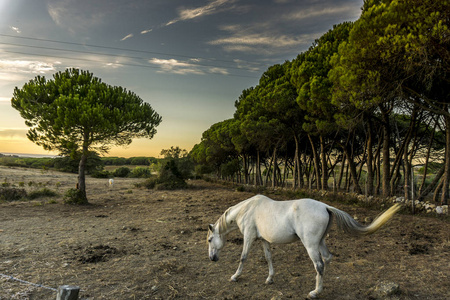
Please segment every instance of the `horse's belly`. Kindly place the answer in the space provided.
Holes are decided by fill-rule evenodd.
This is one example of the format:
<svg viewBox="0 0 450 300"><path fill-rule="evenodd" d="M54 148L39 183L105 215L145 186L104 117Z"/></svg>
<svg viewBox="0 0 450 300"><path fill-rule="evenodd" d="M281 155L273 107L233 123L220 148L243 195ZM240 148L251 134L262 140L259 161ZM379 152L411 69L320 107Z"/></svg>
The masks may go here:
<svg viewBox="0 0 450 300"><path fill-rule="evenodd" d="M259 237L269 242L269 243L278 244L284 244L291 243L298 240L300 238L294 233L296 232L290 232L290 230L278 230L274 228L270 228L270 230L266 230L262 229L259 233Z"/></svg>

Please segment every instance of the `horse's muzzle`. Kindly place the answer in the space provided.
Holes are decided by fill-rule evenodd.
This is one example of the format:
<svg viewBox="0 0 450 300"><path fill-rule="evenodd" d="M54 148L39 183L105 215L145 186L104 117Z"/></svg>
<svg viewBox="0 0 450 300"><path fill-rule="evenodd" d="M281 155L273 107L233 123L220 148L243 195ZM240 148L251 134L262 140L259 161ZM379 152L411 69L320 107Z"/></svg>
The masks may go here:
<svg viewBox="0 0 450 300"><path fill-rule="evenodd" d="M215 262L219 260L219 257L216 255L212 255L214 256L210 256L210 260Z"/></svg>

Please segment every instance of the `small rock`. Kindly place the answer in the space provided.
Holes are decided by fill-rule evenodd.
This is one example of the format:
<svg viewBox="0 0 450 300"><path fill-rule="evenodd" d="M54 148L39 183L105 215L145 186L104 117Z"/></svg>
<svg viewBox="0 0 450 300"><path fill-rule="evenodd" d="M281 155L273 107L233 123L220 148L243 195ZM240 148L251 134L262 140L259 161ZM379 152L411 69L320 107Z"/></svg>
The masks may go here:
<svg viewBox="0 0 450 300"><path fill-rule="evenodd" d="M394 202L400 203L405 202L405 198L403 197L397 197Z"/></svg>
<svg viewBox="0 0 450 300"><path fill-rule="evenodd" d="M374 287L370 289L369 293L376 299L385 299L385 298L400 294L400 290L399 285L394 282L381 282Z"/></svg>

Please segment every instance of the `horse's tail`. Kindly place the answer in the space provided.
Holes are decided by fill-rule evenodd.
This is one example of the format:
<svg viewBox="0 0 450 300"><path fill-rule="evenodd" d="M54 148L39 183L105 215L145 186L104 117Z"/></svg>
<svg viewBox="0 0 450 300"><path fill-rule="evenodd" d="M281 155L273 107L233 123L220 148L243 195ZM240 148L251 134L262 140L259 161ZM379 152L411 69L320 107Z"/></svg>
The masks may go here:
<svg viewBox="0 0 450 300"><path fill-rule="evenodd" d="M392 218L395 213L401 208L401 205L397 203L376 218L370 225L366 226L360 224L347 213L336 208L329 206L328 205L327 209L331 216L333 216L336 220L338 227L342 229L346 232L351 234L366 235L371 234L375 232L379 229Z"/></svg>

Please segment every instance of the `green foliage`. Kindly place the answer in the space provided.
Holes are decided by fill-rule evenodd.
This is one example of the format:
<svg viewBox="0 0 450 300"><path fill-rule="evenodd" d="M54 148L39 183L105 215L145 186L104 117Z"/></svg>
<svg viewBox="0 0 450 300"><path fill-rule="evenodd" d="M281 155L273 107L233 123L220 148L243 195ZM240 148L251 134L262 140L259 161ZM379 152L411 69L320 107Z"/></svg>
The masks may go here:
<svg viewBox="0 0 450 300"><path fill-rule="evenodd" d="M111 177L111 173L109 171L105 170L97 170L93 172L92 172L91 176L94 178L109 178Z"/></svg>
<svg viewBox="0 0 450 300"><path fill-rule="evenodd" d="M141 137L152 138L156 132L155 128L161 121L161 117L146 103L135 94L121 87L116 87L107 85L87 71L81 71L77 69L72 69L54 74L53 80L48 80L44 77L38 76L24 85L21 89L15 88L12 103L13 108L17 109L30 128L27 135L29 139L47 150L57 150L62 153L72 155L80 151L83 145L101 152L107 151L111 144L120 145L129 145L132 138Z"/></svg>
<svg viewBox="0 0 450 300"><path fill-rule="evenodd" d="M39 169L45 169L52 168L53 166L53 159L51 158L32 158L13 156L1 156L0 159L0 165L3 165L11 167L23 167Z"/></svg>
<svg viewBox="0 0 450 300"><path fill-rule="evenodd" d="M66 192L63 199L64 203L68 204L77 205L84 205L88 203L86 197L85 197L83 192L78 189L70 189L66 191Z"/></svg>
<svg viewBox="0 0 450 300"><path fill-rule="evenodd" d="M432 162L428 164L427 173L430 174L434 174L438 172L442 167L442 163ZM419 174L424 175L425 168L423 165L418 171Z"/></svg>
<svg viewBox="0 0 450 300"><path fill-rule="evenodd" d="M128 165L130 164L130 160L122 157L102 157L101 159L105 166L106 165L114 165L119 166L124 165Z"/></svg>
<svg viewBox="0 0 450 300"><path fill-rule="evenodd" d="M239 160L235 159L234 160L224 163L221 166L221 175L227 177L232 176L237 173L240 169L240 165Z"/></svg>
<svg viewBox="0 0 450 300"><path fill-rule="evenodd" d="M79 165L81 157L81 153L74 153L73 157L69 156L64 156L53 159L53 164L54 168L64 172L78 173L79 169ZM89 152L87 159L85 169L86 167L86 173L94 175L95 174L102 170L103 166L104 166L103 162L97 153L93 152Z"/></svg>
<svg viewBox="0 0 450 300"><path fill-rule="evenodd" d="M27 197L27 193L26 193L25 189L20 189L12 187L0 187L0 200L7 201L14 201L21 200Z"/></svg>
<svg viewBox="0 0 450 300"><path fill-rule="evenodd" d="M134 138L152 138L156 133L156 128L160 123L162 119L152 108L149 103L145 102L135 94L121 87L107 85L89 72L76 69L68 69L63 72L59 72L53 75L53 80L48 80L42 76L37 76L24 85L21 89L15 88L11 104L25 120L25 124L30 128L26 136L32 141L47 150L55 150L74 159L80 158L79 171L79 184L82 197L86 199L85 182L86 161L90 153L107 153L112 145L118 146L129 145Z"/></svg>
<svg viewBox="0 0 450 300"><path fill-rule="evenodd" d="M151 189L164 190L169 190L182 189L187 188L187 184L177 166L176 160L172 159L165 162L165 163L161 168L159 174L157 178L152 178L145 181L142 185L147 188Z"/></svg>
<svg viewBox="0 0 450 300"><path fill-rule="evenodd" d="M160 171L155 188L162 190L170 190L186 188L187 184L183 178L182 174L178 168L175 160L169 160L165 164Z"/></svg>
<svg viewBox="0 0 450 300"><path fill-rule="evenodd" d="M28 199L32 200L43 197L56 197L58 194L55 192L47 188L41 188L43 189L33 191L28 193Z"/></svg>
<svg viewBox="0 0 450 300"><path fill-rule="evenodd" d="M131 173L131 169L127 167L122 167L115 169L112 174L115 177L126 177Z"/></svg>
<svg viewBox="0 0 450 300"><path fill-rule="evenodd" d="M129 176L131 177L138 178L148 178L152 176L151 171L151 169L147 167L135 167L131 172Z"/></svg>
<svg viewBox="0 0 450 300"><path fill-rule="evenodd" d="M203 165L196 165L195 168L194 173L196 177L201 177L201 176L206 174L210 174L214 172L214 170L211 166L201 164Z"/></svg>
<svg viewBox="0 0 450 300"><path fill-rule="evenodd" d="M178 159L187 157L188 154L186 150L184 149L182 149L177 146L176 147L172 146L171 147L170 149L163 149L160 154L165 158L168 159Z"/></svg>

